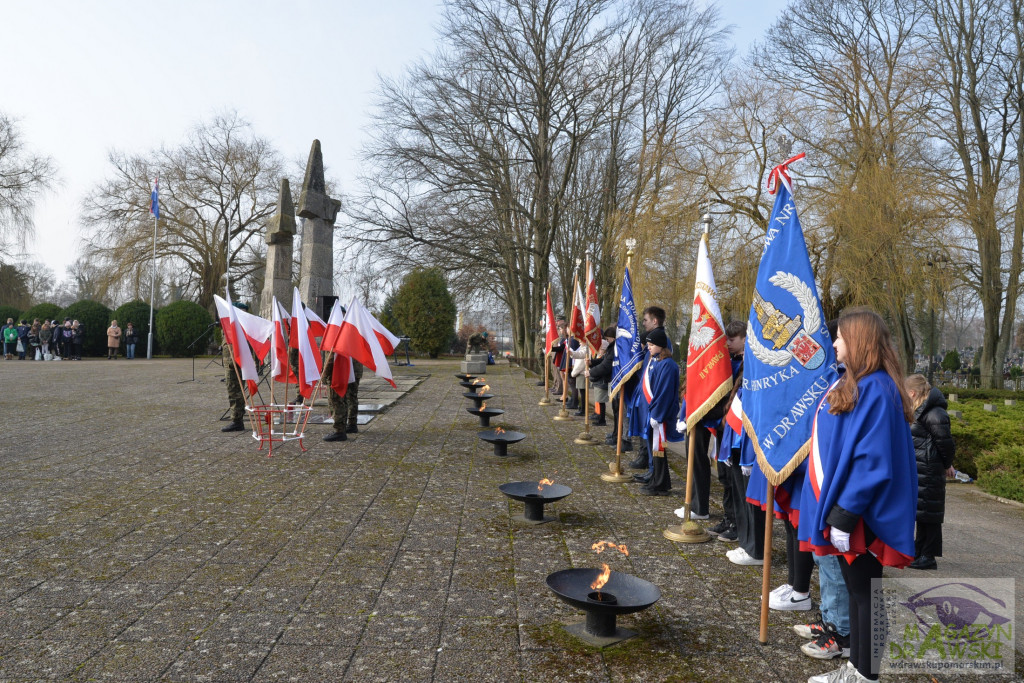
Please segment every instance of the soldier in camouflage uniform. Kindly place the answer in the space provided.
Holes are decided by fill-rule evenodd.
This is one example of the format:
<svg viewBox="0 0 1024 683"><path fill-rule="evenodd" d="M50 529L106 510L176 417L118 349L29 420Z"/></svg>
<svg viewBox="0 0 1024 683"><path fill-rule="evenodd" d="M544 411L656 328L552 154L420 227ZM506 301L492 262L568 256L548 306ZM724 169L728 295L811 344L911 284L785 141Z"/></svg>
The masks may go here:
<svg viewBox="0 0 1024 683"><path fill-rule="evenodd" d="M346 398L338 395L332 385L328 397L328 404L334 428L333 432L324 437L324 441L330 442L347 440L346 428L347 420L347 407ZM333 376L333 370L335 358L335 353L329 353L324 369L324 380L330 383ZM352 388L351 383L345 393Z"/></svg>
<svg viewBox="0 0 1024 683"><path fill-rule="evenodd" d="M245 431L243 421L246 403L242 387L239 382L239 369L235 363L230 345L225 343L222 347L225 371L225 379L231 414L231 422L220 430L224 432Z"/></svg>
<svg viewBox="0 0 1024 683"><path fill-rule="evenodd" d="M345 405L345 410L340 414L343 420L347 417L346 433L358 433L358 427L357 421L358 411L358 389L363 373L363 365L353 359L353 364L355 381L348 384L345 396L343 400Z"/></svg>

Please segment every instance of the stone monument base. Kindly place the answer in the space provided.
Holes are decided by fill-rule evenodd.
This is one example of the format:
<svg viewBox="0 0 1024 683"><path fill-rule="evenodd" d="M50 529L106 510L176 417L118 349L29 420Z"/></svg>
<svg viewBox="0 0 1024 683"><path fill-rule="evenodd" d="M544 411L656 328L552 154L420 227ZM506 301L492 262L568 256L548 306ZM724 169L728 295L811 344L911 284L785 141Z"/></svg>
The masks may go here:
<svg viewBox="0 0 1024 683"><path fill-rule="evenodd" d="M465 361L470 362L481 362L485 363L488 361L489 355L486 353L466 353L465 357Z"/></svg>
<svg viewBox="0 0 1024 683"><path fill-rule="evenodd" d="M486 361L462 361L460 364L460 371L464 374L481 375L486 373Z"/></svg>

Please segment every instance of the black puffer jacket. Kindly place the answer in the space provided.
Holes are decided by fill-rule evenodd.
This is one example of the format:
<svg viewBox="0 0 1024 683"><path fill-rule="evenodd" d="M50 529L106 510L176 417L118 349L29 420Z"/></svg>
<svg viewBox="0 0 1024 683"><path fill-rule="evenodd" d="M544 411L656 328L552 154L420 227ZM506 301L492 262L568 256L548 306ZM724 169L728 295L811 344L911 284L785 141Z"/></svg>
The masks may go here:
<svg viewBox="0 0 1024 683"><path fill-rule="evenodd" d="M941 391L933 387L925 402L916 409L911 429L915 448L918 472L918 493L917 518L919 522L942 523L944 515L946 471L952 464L956 447L951 436L950 419L946 410L948 404Z"/></svg>
<svg viewBox="0 0 1024 683"><path fill-rule="evenodd" d="M590 360L590 377L591 381L594 385L603 389L607 389L609 381L613 375L614 348L608 348L603 356Z"/></svg>

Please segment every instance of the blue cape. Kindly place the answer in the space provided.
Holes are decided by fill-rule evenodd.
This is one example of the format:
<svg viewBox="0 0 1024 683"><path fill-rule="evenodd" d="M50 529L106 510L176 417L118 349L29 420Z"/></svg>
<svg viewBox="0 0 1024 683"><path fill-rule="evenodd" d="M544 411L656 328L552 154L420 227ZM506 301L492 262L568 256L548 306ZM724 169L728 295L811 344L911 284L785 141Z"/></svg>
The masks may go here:
<svg viewBox="0 0 1024 683"><path fill-rule="evenodd" d="M652 400L649 406L642 394L642 388L637 392L648 409L648 420L645 425L644 436L649 436L651 428L649 423L649 419L653 418L665 426L665 439L669 442L678 442L684 438L676 429L676 423L679 412L680 393L679 378L679 365L671 358L652 361L651 378Z"/></svg>
<svg viewBox="0 0 1024 683"><path fill-rule="evenodd" d="M855 515L887 546L912 559L915 554L914 534L918 489L916 458L910 428L904 416L899 391L891 377L881 369L858 380L858 400L850 412L838 415L829 414L829 400L825 399L818 410L816 440L822 468L820 497L816 502L810 475L806 479L803 489L804 513L801 517L799 538L813 546L829 549L831 544L822 533L829 526L825 521L835 504Z"/></svg>

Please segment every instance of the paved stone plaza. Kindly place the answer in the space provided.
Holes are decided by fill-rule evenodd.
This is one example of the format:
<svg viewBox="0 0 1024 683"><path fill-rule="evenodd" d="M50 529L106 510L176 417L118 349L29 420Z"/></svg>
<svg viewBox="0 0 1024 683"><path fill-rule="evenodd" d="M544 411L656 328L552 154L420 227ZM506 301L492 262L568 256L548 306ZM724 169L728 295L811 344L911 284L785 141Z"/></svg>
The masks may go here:
<svg viewBox="0 0 1024 683"><path fill-rule="evenodd" d="M552 422L555 408L540 407L534 378L504 364L490 368L491 405L507 412L493 423L523 431L529 436L501 460L476 435L480 429L455 378L456 361L418 361L415 367L394 368L402 395L366 385L360 402L387 403L387 408L346 443L323 443L326 426L310 426L306 454L293 443L260 454L248 433L222 435L218 419L227 405L219 367L197 360L195 383L189 361L87 361L79 363L0 362L0 482L3 543L0 547L0 680L197 681L799 681L835 666L803 657L791 626L814 613L772 613L769 646L757 644L760 569L730 564L721 541L684 547L661 536L682 501L684 462L676 453L673 497L640 497L635 486L601 481L611 449L573 444L582 422ZM618 619L641 637L601 651L568 637L562 625L582 621L582 614L558 600L545 585L546 574L560 569L597 566L601 561L657 584L663 598L648 611ZM949 486L945 555L936 576L1021 576L1024 512L961 487ZM571 487L575 493L549 509L557 522L527 527L512 519L523 510L496 490L504 482L545 478ZM602 539L628 544L630 556L595 556L590 545ZM784 576L784 540L777 531L774 558L777 577Z"/></svg>

